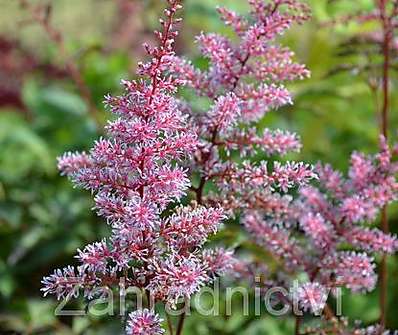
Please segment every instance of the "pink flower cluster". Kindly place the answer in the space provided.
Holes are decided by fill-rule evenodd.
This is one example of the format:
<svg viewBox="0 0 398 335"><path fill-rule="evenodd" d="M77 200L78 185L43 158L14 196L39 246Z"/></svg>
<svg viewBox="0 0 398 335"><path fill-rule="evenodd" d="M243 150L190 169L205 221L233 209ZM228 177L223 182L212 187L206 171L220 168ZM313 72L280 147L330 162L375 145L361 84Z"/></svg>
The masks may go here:
<svg viewBox="0 0 398 335"><path fill-rule="evenodd" d="M149 63L140 63L138 72L141 78L133 81L124 81L125 94L117 97L106 96L106 104L117 117L106 125L107 137L98 140L89 153L68 153L59 159L59 169L77 185L87 189L95 194L95 209L100 216L104 217L113 231L110 237L88 245L77 253L79 265L75 268L70 266L43 279L43 294L54 294L59 299L77 295L82 288L88 298L106 288L117 287L122 276L127 286L135 286L147 291L156 301L175 306L179 298L188 298L200 288L230 267L231 253L222 249L211 251L201 250L209 235L214 234L218 229L225 216L220 208L207 208L194 203L186 207L179 207L173 211L170 205L180 200L190 185L187 170L182 167L182 162L191 156L198 146L197 136L188 123L187 118L179 109L179 103L173 95L182 81L167 74L174 56L173 44L177 33L173 26L180 21L175 17L177 10L181 8L177 0L168 0L169 7L165 11L165 20L161 20L162 32L155 32L160 43L158 47L145 46L150 58ZM150 310L131 312L127 326L127 334L161 334L160 319Z"/></svg>
<svg viewBox="0 0 398 335"><path fill-rule="evenodd" d="M373 290L377 282L373 253L395 253L398 249L398 241L396 237L371 226L381 208L397 199L398 193L398 183L394 176L398 170L398 163L392 160L393 153L382 138L380 154L369 156L357 153L352 154L351 163L347 179L329 166L318 165L316 171L319 178L316 185L307 185L298 189L298 198L289 197L284 205L279 207L270 202L265 201L257 203L257 208L253 208L245 212L243 222L249 233L254 237L255 241L284 263L284 270L291 274L298 275L305 272L307 279L303 287L319 288L319 299L318 304L322 304L321 291L329 291L339 287L345 287L355 292L363 292ZM308 309L309 305L302 301L304 309ZM301 296L306 296L301 289Z"/></svg>
<svg viewBox="0 0 398 335"><path fill-rule="evenodd" d="M126 335L159 335L164 333L164 331L161 327L161 322L164 321L151 311L147 309L138 310L129 314L129 318L126 329Z"/></svg>
<svg viewBox="0 0 398 335"><path fill-rule="evenodd" d="M194 105L187 107L191 112L191 123L199 132L199 149L195 154L192 169L200 174L200 183L192 188L196 195L197 201L222 204L223 208L230 212L255 206L255 202L272 201L277 207L279 200L284 201L275 190L286 191L299 185L304 185L310 180L316 177L312 166L300 162L274 163L272 169L263 161L257 164L253 159L256 154L281 155L300 150L301 144L297 135L288 131L264 129L260 134L255 126L257 121L271 110L292 103L291 95L284 85L285 81L309 77L309 72L304 66L293 61L294 54L288 49L278 45L276 39L281 35L294 23L301 23L309 17L309 8L298 1L276 1L248 0L251 7L250 17L245 17L224 8L217 9L225 24L232 27L237 38L232 39L213 33L198 35L197 42L204 57L209 58L209 66L207 70L198 70L188 61L182 58L174 57L171 69L176 77L187 82L199 96L207 97L214 105L207 111L197 111ZM216 184L219 192L204 194L204 189L209 182Z"/></svg>
<svg viewBox="0 0 398 335"><path fill-rule="evenodd" d="M298 288L297 296L298 302L299 300L301 306L304 310L308 310L312 311L316 313L320 313L324 307L326 303L328 296L325 287L316 282L313 283L309 282L302 285Z"/></svg>
<svg viewBox="0 0 398 335"><path fill-rule="evenodd" d="M398 188L394 175L397 171L397 164L392 161L392 152L382 138L381 143L381 152L374 156L367 156L357 152L352 155L350 170L346 179L327 165L315 167L301 162L259 161L258 156L282 155L300 150L301 144L297 135L286 131L265 129L260 135L257 124L269 111L292 103L292 97L283 82L309 77L309 71L302 65L294 62L292 52L277 44L277 37L281 35L294 23L301 23L309 17L309 9L297 0L276 0L272 1L248 0L251 9L250 16L243 16L224 8L219 9L220 16L235 33L235 39L212 33L202 33L197 39L200 51L210 61L207 70L198 70L186 59L175 57L171 68L175 77L185 80L199 96L208 98L213 105L208 111L198 111L194 105L185 108L191 111L190 123L199 131L199 148L195 153L191 167L200 177L199 183L191 188L198 202L221 205L230 214L236 214L255 241L284 263L283 272L294 279L300 274L305 273L307 278L301 291L303 308L309 310L307 290L313 292L312 297L320 304L324 304L322 292L328 292L338 286L345 286L354 291L367 291L373 289L376 283L375 265L371 254L376 252L393 253L398 249L398 243L396 237L364 225L375 220L380 208L396 199Z"/></svg>

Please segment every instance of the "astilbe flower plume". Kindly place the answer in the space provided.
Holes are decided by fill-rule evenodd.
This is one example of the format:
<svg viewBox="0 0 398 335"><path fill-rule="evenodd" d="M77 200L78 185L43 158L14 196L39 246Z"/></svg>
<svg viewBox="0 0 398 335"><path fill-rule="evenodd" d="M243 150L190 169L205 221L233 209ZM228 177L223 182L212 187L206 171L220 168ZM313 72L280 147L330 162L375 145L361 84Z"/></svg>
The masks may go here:
<svg viewBox="0 0 398 335"><path fill-rule="evenodd" d="M213 105L208 111L197 111L194 105L186 107L191 113L190 123L199 131L199 149L195 153L192 169L200 175L200 183L193 188L197 196L198 202L221 203L225 209L232 212L237 209L250 208L263 201L277 203L282 199L275 190L286 191L298 185L304 185L315 176L312 166L299 162L275 163L269 167L265 161L256 163L251 159L256 153L260 152L268 156L281 155L301 150L301 144L297 135L287 131L266 129L260 134L256 129L257 122L270 111L292 103L291 93L284 87L284 82L309 77L309 72L304 66L293 61L293 52L277 43L277 37L281 35L294 23L301 23L309 17L309 8L298 1L277 1L249 0L251 11L249 16L245 17L224 8L217 9L225 24L232 27L236 35L235 40L215 33L201 33L196 40L201 52L210 62L207 70L196 69L190 62L183 58L175 57L172 68L175 77L185 80L199 96L207 97ZM204 188L208 182L216 183L219 193L204 194ZM234 151L241 155L239 160L232 159Z"/></svg>
<svg viewBox="0 0 398 335"><path fill-rule="evenodd" d="M260 135L257 124L270 111L292 103L292 97L283 82L309 77L309 71L303 66L292 61L293 53L278 44L277 39L294 23L303 23L309 16L309 8L298 0L248 0L251 9L250 16L244 16L223 8L218 9L222 19L235 33L235 38L231 39L215 33L202 33L196 38L202 55L210 61L207 70L198 70L186 59L174 57L173 67L174 76L187 81L189 86L201 97L207 97L213 105L208 111L197 110L194 106L184 106L191 114L190 121L199 131L199 148L195 153L192 168L199 176L199 183L191 188L199 202L220 205L231 214L236 214L257 244L264 248L282 264L276 277L296 279L306 277L299 292L300 307L311 312L310 299L315 306L325 306L324 293L343 285L355 292L365 292L373 289L377 282L373 253L394 253L398 248L397 238L370 227L380 209L396 199L398 193L396 178L397 164L392 161L392 154L397 150L390 150L382 137L380 153L371 157L357 152L352 155L351 166L347 178L327 165L312 166L301 162L260 161L255 163L254 156L259 153L263 156L283 155L301 150L300 138L295 134L286 131L265 129ZM217 187L217 191L207 191L209 183ZM236 263L234 269L245 268ZM291 285L284 280L281 285Z"/></svg>
<svg viewBox="0 0 398 335"><path fill-rule="evenodd" d="M366 156L358 153L353 153L347 178L327 165L318 165L315 170L318 176L318 181L312 185L306 185L298 189L298 197L287 198L288 204L282 207L264 205L245 211L243 222L249 233L254 237L256 242L284 263L283 271L295 280L304 273L307 279L298 293L301 305L306 310L311 310L304 288L317 289L318 293L312 295L320 300L312 302L314 306L325 304L321 292L330 292L339 287L345 287L354 292L365 292L373 290L377 283L377 277L374 256L379 253L392 254L398 250L398 241L396 236L385 233L371 226L382 207L396 200L398 195L398 183L395 177L398 170L398 163L392 160L394 151L389 148L382 137L380 154Z"/></svg>
<svg viewBox="0 0 398 335"><path fill-rule="evenodd" d="M207 251L202 254L201 249L208 236L216 232L225 215L220 208L206 208L196 204L186 207L179 207L170 215L171 205L181 199L191 183L182 162L193 154L198 146L198 137L179 108L179 103L173 95L182 81L167 74L172 65L174 54L173 45L177 32L174 27L180 20L174 16L181 7L177 0L168 0L168 7L165 11L165 20L161 19L162 30L156 33L159 43L158 47L144 46L151 59L148 63L139 63L138 74L142 77L133 81L124 81L125 93L118 97L106 96L106 104L117 117L106 125L107 137L98 140L89 153L67 153L58 160L59 169L77 185L89 190L95 194L95 211L106 220L112 230L112 236L78 250L77 258L80 264L75 268L70 266L62 270L57 270L50 276L43 279L43 294L55 294L58 299L78 295L79 290L83 288L86 297L91 298L97 288L117 287L120 277L124 278L126 285L139 287L152 295L158 301L175 306L179 298L188 298L202 286L229 267L228 262L219 260L221 252L229 256L229 252L218 249L213 252ZM153 311L144 310L131 313L127 325L127 334L161 334L161 321Z"/></svg>

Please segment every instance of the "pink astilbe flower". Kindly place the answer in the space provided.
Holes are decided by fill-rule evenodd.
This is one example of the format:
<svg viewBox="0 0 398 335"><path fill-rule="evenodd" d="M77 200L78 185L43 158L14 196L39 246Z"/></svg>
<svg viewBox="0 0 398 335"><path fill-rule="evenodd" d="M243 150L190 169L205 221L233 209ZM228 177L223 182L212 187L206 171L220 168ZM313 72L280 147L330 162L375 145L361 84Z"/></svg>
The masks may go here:
<svg viewBox="0 0 398 335"><path fill-rule="evenodd" d="M265 161L255 163L253 158L259 153L264 153L268 156L277 155L284 155L290 152L298 152L301 148L300 140L296 134L287 131L264 129L260 135L256 129L256 123L272 110L292 103L291 95L283 82L308 77L310 72L302 65L294 63L292 51L278 45L277 38L281 35L294 23L302 23L309 15L309 8L298 1L248 1L251 9L249 16L242 16L228 9L218 8L219 13L225 24L232 27L236 38L230 38L216 33L201 33L197 40L201 54L210 61L207 70L197 70L189 61L176 56L171 69L175 77L185 81L193 88L198 96L207 97L214 106L207 111L197 111L194 105L190 106L191 115L190 123L199 130L199 149L194 154L195 161L190 165L193 171L198 172L200 179L199 184L192 188L199 203L221 204L229 213L251 207L263 198L268 202L274 204L279 191L285 192L298 186L306 185L310 180L316 177L312 166L300 162L274 163L272 166ZM215 184L219 189L214 192L204 192L208 183ZM243 159L235 160L236 155Z"/></svg>
<svg viewBox="0 0 398 335"><path fill-rule="evenodd" d="M273 226L262 218L258 212L250 212L246 214L243 222L248 232L254 236L258 244L264 247L268 250L275 256L282 259L285 263L286 268L294 269L298 267L305 268L307 267L307 258L299 246L296 240L293 239L285 229Z"/></svg>
<svg viewBox="0 0 398 335"><path fill-rule="evenodd" d="M275 215L275 208L268 208L257 201L257 218L261 220L254 221L252 212L245 213L246 227L258 244L279 258L285 258L285 270L293 280L296 275L305 273L309 281L303 285L317 283L328 291L343 286L354 292L363 293L373 290L377 282L376 266L373 257L374 253L395 253L398 249L397 237L384 233L378 229L366 227L364 223L372 223L382 207L396 199L398 190L395 175L397 171L397 164L393 159L394 152L390 150L382 137L381 142L381 150L379 154L366 156L358 153L353 154L347 178L327 165L318 165L316 171L319 177L317 184L304 186L298 189L299 196L289 202L290 210L282 209L282 215ZM279 236L266 235L263 227L275 226L275 218L279 218L284 228ZM275 251L275 246L280 244L282 236L286 252ZM291 245L295 246L296 253L292 253ZM307 256L299 258L297 254ZM345 251L348 247L351 251Z"/></svg>
<svg viewBox="0 0 398 335"><path fill-rule="evenodd" d="M234 127L238 122L240 115L240 105L241 101L235 94L231 93L227 95L219 97L213 107L209 112L208 118L204 126L203 132L208 131L215 133L216 132L222 136Z"/></svg>
<svg viewBox="0 0 398 335"><path fill-rule="evenodd" d="M61 172L61 174L65 175L69 175L73 173L75 173L81 169L90 167L92 164L92 162L89 156L85 153L75 153L67 152L69 153L65 153L62 157L58 158L58 168Z"/></svg>
<svg viewBox="0 0 398 335"><path fill-rule="evenodd" d="M341 286L362 294L375 288L377 280L373 253L394 253L398 248L397 237L365 226L373 223L382 207L397 199L398 185L395 176L398 171L398 164L394 161L398 148L391 150L385 139L381 139L380 152L375 155L353 154L347 177L327 165L319 164L315 167L303 162L273 160L275 155L284 155L301 150L300 138L293 132L267 129L259 131L259 123L271 111L293 103L285 82L307 78L309 73L305 66L294 62L292 52L278 44L278 38L295 23L302 24L309 16L309 8L298 0L247 0L251 9L249 15L242 16L228 9L219 9L220 16L236 35L231 38L215 33L202 33L196 40L202 55L209 60L207 69L198 70L188 60L175 56L173 48L178 0L168 0L169 8L165 11L166 19L161 21L163 31L155 33L160 43L158 47L145 46L150 58L149 62L139 64L140 80L124 81L125 93L118 97L106 96L106 104L117 117L106 125L106 137L98 140L88 154L65 154L58 162L60 170L76 184L95 193L95 209L108 223L113 233L109 238L93 243L78 251L79 266L65 268L44 279L44 294L54 294L59 298L76 295L81 288L89 298L97 287L115 287L123 275L129 285L135 285L155 297L155 301L175 307L180 299L188 299L204 285L230 271L253 286L260 272L262 288L275 284L288 288L298 277L302 283L297 292L302 309L317 314L326 303L327 293ZM231 250L222 249L202 250L209 236L216 232L225 218L227 212L243 225L248 235L277 265L265 269L262 258L251 262L233 259ZM154 312L145 310L131 313L127 328L127 334L161 334L160 319ZM200 111L195 103L176 99L174 95L181 84L186 84L202 99L208 99L210 109ZM194 199L189 206L174 206L189 190ZM195 177L191 186L188 171Z"/></svg>
<svg viewBox="0 0 398 335"><path fill-rule="evenodd" d="M397 193L397 183L395 179L397 164L392 159L393 153L381 139L381 153L372 156L354 155L347 179L340 173L332 170L330 166L318 166L316 170L319 176L318 185L306 185L298 189L299 197L291 200L285 206L279 207L257 201L250 211L245 213L244 220L246 228L258 245L264 248L276 257L283 260L284 267L282 273L289 278L294 279L305 273L309 281L304 283L299 292L301 307L316 314L320 311L311 309L304 287L314 289L311 294L320 298L324 293L342 286L356 293L365 293L374 289L377 282L376 265L373 257L373 253L395 253L398 248L396 236L386 234L377 229L363 226L365 222L371 223L382 207L396 199ZM282 211L280 215L275 214L275 210ZM345 251L348 247L356 251ZM277 272L278 277L282 274Z"/></svg>
<svg viewBox="0 0 398 335"><path fill-rule="evenodd" d="M398 239L394 236L383 233L382 231L376 228L372 229L365 227L366 228L358 227L353 227L350 231L346 231L344 236L347 241L355 247L369 252L381 252L390 254L395 252L398 248Z"/></svg>
<svg viewBox="0 0 398 335"><path fill-rule="evenodd" d="M203 207L195 208L185 207L176 210L176 213L164 221L164 229L161 229L160 235L163 237L169 248L177 251L181 253L188 252L194 248L203 245L209 235L215 233L218 229L219 223L224 219L224 215L222 209L207 209Z"/></svg>
<svg viewBox="0 0 398 335"><path fill-rule="evenodd" d="M68 266L62 269L56 269L53 274L43 279L43 283L44 287L42 290L45 296L49 294L53 294L56 295L57 299L75 297L77 297L79 293L79 290L83 283L83 279L76 272L75 268L71 266Z"/></svg>
<svg viewBox="0 0 398 335"><path fill-rule="evenodd" d="M270 156L273 155L284 155L290 152L299 152L302 146L298 136L294 133L279 130L273 131L267 129L259 136L255 128L250 128L245 130L241 130L235 129L234 132L230 138L221 139L218 141L218 145L224 145L228 152L232 150L239 150L242 156L250 155L259 150L261 150Z"/></svg>
<svg viewBox="0 0 398 335"><path fill-rule="evenodd" d="M324 259L322 266L321 274L329 274L331 270L336 278L332 280L334 286L344 286L355 292L362 291L369 291L373 290L377 282L377 276L375 272L375 265L373 259L364 253L346 252L338 252Z"/></svg>
<svg viewBox="0 0 398 335"><path fill-rule="evenodd" d="M372 223L376 218L380 208L396 199L398 191L395 175L397 167L392 158L394 153L382 138L380 153L375 156L353 153L351 164L347 178L327 165L319 164L316 168L302 162L278 162L269 163L253 158L258 154L263 156L282 155L300 150L301 146L298 136L293 133L266 129L260 135L255 124L272 110L292 103L291 95L285 86L285 81L307 78L310 72L302 65L294 63L292 51L277 44L277 40L292 24L305 22L309 15L308 7L297 0L248 0L251 10L250 15L243 16L226 9L219 9L220 16L234 32L236 37L230 38L212 33L202 33L197 40L201 53L210 61L206 70L198 70L187 60L176 57L172 69L175 77L186 81L199 96L208 97L211 103L227 103L234 108L225 109L212 107L207 111L197 111L195 106L190 106L191 124L199 130L199 148L194 155L195 160L190 166L199 176L199 183L192 188L198 203L218 204L241 220L250 235L256 243L282 262L283 268L275 275L293 279L304 273L309 282L302 285L327 291L342 285L356 292L368 291L374 288L376 281L372 254L376 252L394 253L397 249L395 236L362 227L366 223ZM346 253L347 248L356 250Z"/></svg>
<svg viewBox="0 0 398 335"><path fill-rule="evenodd" d="M215 278L215 277L224 275L227 273L232 272L234 265L236 261L233 255L235 254L230 250L226 250L222 248L218 248L216 249L208 249L204 250L203 255L203 259L206 265L207 273L210 278Z"/></svg>
<svg viewBox="0 0 398 335"><path fill-rule="evenodd" d="M81 270L88 270L93 273L98 272L102 272L106 271L107 263L107 258L112 256L110 251L106 243L105 239L102 241L87 245L83 250L78 249L78 254L76 257L82 265L81 266Z"/></svg>
<svg viewBox="0 0 398 335"><path fill-rule="evenodd" d="M310 212L300 217L300 225L303 230L308 237L312 240L314 244L320 248L327 248L331 246L335 237L334 230L330 223L325 222L325 220L320 213L315 214Z"/></svg>
<svg viewBox="0 0 398 335"><path fill-rule="evenodd" d="M231 26L238 35L240 35L244 33L247 29L248 23L246 19L245 19L240 15L226 8L221 7L217 8L221 18L225 23L227 25Z"/></svg>
<svg viewBox="0 0 398 335"><path fill-rule="evenodd" d="M326 288L317 282L309 282L300 286L297 291L297 299L300 305L303 309L307 311L311 311L314 313L320 313L323 309L326 304L326 301L328 296Z"/></svg>
<svg viewBox="0 0 398 335"><path fill-rule="evenodd" d="M180 110L181 104L173 95L182 81L168 74L174 58L173 44L178 32L173 28L180 20L174 17L180 6L178 0L167 0L169 6L165 11L165 20L161 20L162 32L155 32L159 42L159 47L145 46L150 58L149 62L139 64L138 73L142 78L132 81L122 81L126 92L119 97L106 96L106 104L117 117L106 126L107 137L99 139L88 154L67 154L59 159L58 165L62 173L66 175L77 185L89 190L95 194L95 211L106 220L112 231L111 236L99 242L95 242L78 251L79 266L56 270L54 274L43 279L43 294L54 294L60 299L71 295L76 296L81 288L89 299L99 287L117 287L121 278L129 285L134 285L154 296L156 301L175 306L179 298L189 298L204 285L228 268L232 258L228 252L223 264L216 258L217 253L205 253L201 250L209 235L216 233L225 216L221 207L207 208L199 204L186 207L178 207L173 213L171 204L185 196L190 183L184 161L198 150L199 141L194 127L188 121L188 117ZM162 334L159 317L152 312L146 310L130 313L126 334ZM239 100L232 95L217 101L213 111L218 126L227 129L239 107Z"/></svg>
<svg viewBox="0 0 398 335"><path fill-rule="evenodd" d="M164 334L164 330L160 327L163 320L159 318L156 314L151 311L147 309L139 310L129 313L126 329L126 335L159 335Z"/></svg>
<svg viewBox="0 0 398 335"><path fill-rule="evenodd" d="M164 300L173 307L177 303L179 298L188 298L199 290L209 279L205 270L204 264L197 257L181 257L172 255L171 257L156 264L151 265L154 273L154 278L148 286L148 287L157 299Z"/></svg>
<svg viewBox="0 0 398 335"><path fill-rule="evenodd" d="M287 162L286 164L282 164L279 162L274 162L274 169L272 173L272 180L273 184L279 188L284 192L286 192L291 188L295 186L301 186L306 185L311 179L318 178L309 164L305 164L302 162Z"/></svg>

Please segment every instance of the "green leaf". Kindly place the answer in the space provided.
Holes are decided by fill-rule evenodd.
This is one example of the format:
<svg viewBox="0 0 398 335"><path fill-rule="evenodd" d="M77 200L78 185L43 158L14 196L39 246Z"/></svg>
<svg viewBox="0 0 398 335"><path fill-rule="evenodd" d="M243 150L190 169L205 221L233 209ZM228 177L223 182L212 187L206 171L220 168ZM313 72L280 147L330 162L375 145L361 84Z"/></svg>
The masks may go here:
<svg viewBox="0 0 398 335"><path fill-rule="evenodd" d="M34 132L20 115L3 112L0 115L0 146L2 150L0 157L0 179L3 178L6 180L16 180L25 176L33 170L40 171L47 174L51 174L55 169L54 159L46 143Z"/></svg>

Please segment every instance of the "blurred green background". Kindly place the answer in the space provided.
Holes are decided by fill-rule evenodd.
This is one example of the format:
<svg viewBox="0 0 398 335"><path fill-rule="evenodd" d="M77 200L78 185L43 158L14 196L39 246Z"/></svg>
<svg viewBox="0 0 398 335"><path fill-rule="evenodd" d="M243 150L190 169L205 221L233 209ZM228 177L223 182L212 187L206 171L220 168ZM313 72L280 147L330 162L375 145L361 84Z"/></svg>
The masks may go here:
<svg viewBox="0 0 398 335"><path fill-rule="evenodd" d="M157 20L164 3L158 0L28 0L32 5L52 4L37 15L47 15L48 24L62 35L65 50L61 52L59 46L16 0L0 0L0 334L118 334L120 322L91 317L71 317L55 318L54 313L55 301L40 297L40 279L56 268L71 263L76 249L107 234L106 225L91 212L92 199L89 193L74 189L66 179L59 176L56 169L56 157L66 151L88 150L93 140L102 134L102 126L108 116L102 105L103 94L120 92L119 80L134 77L136 61L145 57L141 43L154 40L151 31L157 27ZM329 162L338 169L346 170L350 153L354 150L377 151L379 124L380 95L378 91L381 61L380 48L375 38L379 29L377 23L330 25L323 24L343 14L373 10L373 0L310 0L314 18L302 26L294 26L282 41L296 52L298 60L306 64L312 73L311 79L288 85L294 94L295 104L266 116L259 126L295 130L302 138L304 150L293 158L315 163L319 160ZM261 317L243 317L238 309L231 317L202 317L194 315L187 320L186 334L292 334L293 321L288 318L276 319L265 314ZM201 30L228 32L218 19L214 6L222 4L242 12L245 8L245 0L185 0L183 29L177 44L178 53L186 54L198 64L202 63L193 39ZM344 296L343 312L366 323L376 322L378 315L378 290L366 296ZM388 327L398 329L397 308L395 301L398 297L398 258L389 258L390 275ZM396 138L398 96L396 92L397 76L395 71L396 53L394 48L393 56L390 134ZM91 108L66 68L66 63L77 67L91 97ZM391 229L397 233L398 211L394 207L389 210Z"/></svg>

